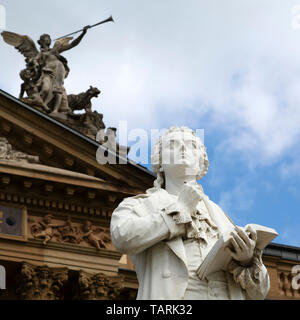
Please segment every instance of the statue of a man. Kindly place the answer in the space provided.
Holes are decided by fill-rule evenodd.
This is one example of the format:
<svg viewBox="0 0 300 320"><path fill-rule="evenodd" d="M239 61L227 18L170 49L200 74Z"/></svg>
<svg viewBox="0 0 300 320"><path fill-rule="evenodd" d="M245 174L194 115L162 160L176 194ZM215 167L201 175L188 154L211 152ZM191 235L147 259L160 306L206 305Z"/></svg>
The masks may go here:
<svg viewBox="0 0 300 320"><path fill-rule="evenodd" d="M209 163L205 147L193 131L186 127L172 127L160 138L154 147L151 160L153 171L157 173L157 178L152 189L143 194L123 200L113 213L111 221L111 235L114 246L121 252L129 255L134 263L139 283L137 299L159 299L170 300L203 299L207 300L222 299L264 299L269 291L270 285L269 276L261 258L262 252L256 248L256 234L254 230L250 230L251 236L241 228L236 227L230 238L231 246L229 253L234 258L226 270L221 270L208 275L203 281L197 275L197 269L221 235L233 224L223 211L203 193L202 187L196 182L207 173Z"/></svg>

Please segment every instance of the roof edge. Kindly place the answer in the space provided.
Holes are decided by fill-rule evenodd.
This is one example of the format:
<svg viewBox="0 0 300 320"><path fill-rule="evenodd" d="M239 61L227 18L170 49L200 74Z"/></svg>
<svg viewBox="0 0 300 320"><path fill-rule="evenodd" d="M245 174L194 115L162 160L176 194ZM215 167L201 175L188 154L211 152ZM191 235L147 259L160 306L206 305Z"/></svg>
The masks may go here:
<svg viewBox="0 0 300 320"><path fill-rule="evenodd" d="M12 95L0 89L0 94L6 98L16 103L23 108L24 108L51 122L56 125L61 127L82 139L98 148L102 148L102 147L97 141L92 139L87 136L86 136L74 129L64 124L42 112L26 104L18 99ZM153 177L155 177L154 173L143 166L127 158L124 158L114 152L110 150L108 150L111 154L116 155L118 159L123 160L125 164L125 162L130 164L140 170Z"/></svg>

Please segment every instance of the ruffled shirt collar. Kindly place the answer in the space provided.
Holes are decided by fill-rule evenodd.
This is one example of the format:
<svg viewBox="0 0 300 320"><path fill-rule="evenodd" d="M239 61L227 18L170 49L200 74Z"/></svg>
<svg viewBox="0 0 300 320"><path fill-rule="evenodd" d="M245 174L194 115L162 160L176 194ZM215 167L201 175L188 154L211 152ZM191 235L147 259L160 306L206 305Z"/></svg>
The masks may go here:
<svg viewBox="0 0 300 320"><path fill-rule="evenodd" d="M196 208L196 211L191 214L192 221L186 224L187 231L184 239L196 239L200 241L205 247L208 243L212 241L216 241L219 237L219 231L217 225L215 224L210 216L208 211L205 205L203 200L200 200ZM148 194L159 191L166 194L163 196L167 196L171 198L178 198L177 196L169 193L164 189L151 188L147 190ZM199 184L199 185L203 192L203 187Z"/></svg>

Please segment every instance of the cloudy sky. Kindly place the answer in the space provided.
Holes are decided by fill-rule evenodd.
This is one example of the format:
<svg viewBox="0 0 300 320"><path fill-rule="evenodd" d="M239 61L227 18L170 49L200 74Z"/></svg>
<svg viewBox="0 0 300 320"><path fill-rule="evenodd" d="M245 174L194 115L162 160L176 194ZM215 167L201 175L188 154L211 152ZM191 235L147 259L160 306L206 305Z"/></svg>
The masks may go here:
<svg viewBox="0 0 300 320"><path fill-rule="evenodd" d="M49 33L53 39L102 20L113 14L115 21L90 30L79 46L63 54L69 61L71 73L64 83L68 93L78 93L84 91L92 84L102 90L101 96L93 102L93 108L103 113L105 125L118 127L119 121L127 121L128 129L141 128L145 130L167 128L173 125L185 125L194 129L203 128L210 164L209 172L201 182L208 196L221 206L237 224L256 223L276 228L280 236L273 242L300 247L300 30L300 0L151 0L100 0L72 1L68 0L36 1L0 0L0 4L6 8L6 30L29 35L35 42L42 33ZM17 75L24 66L23 57L13 48L0 41L0 88L15 96L19 94L20 80Z"/></svg>

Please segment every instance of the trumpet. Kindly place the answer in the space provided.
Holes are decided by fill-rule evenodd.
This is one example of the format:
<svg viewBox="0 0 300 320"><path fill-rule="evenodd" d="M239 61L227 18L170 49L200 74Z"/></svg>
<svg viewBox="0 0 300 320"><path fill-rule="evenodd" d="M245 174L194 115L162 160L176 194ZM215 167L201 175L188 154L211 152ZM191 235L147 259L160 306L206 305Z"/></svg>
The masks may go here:
<svg viewBox="0 0 300 320"><path fill-rule="evenodd" d="M92 25L89 25L79 30L66 35L58 38L56 39L54 39L54 41L70 36L83 31L85 29L89 29L108 22L114 22L114 20L112 16L110 16L110 17L104 20Z"/></svg>

